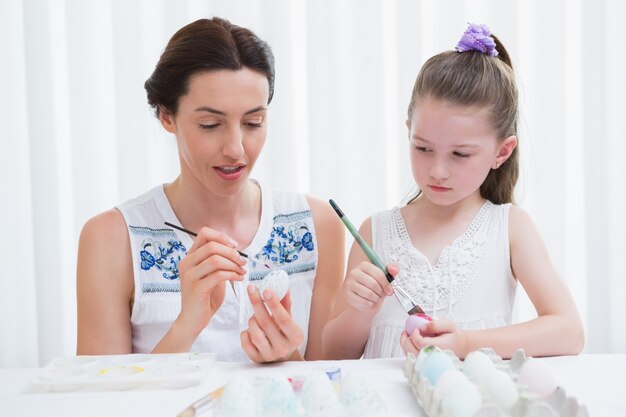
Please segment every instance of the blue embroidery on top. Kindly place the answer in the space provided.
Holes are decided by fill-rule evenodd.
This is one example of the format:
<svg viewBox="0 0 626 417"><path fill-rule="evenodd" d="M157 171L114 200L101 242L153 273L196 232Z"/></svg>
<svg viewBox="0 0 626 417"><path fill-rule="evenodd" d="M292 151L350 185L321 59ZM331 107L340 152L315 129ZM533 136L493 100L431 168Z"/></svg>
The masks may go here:
<svg viewBox="0 0 626 417"><path fill-rule="evenodd" d="M310 251L314 250L313 236L305 222L299 222L287 227L283 225L277 226L275 225L266 244L262 249L258 257L266 261L271 261L272 263L281 265L290 263L299 259L300 254L303 250Z"/></svg>
<svg viewBox="0 0 626 417"><path fill-rule="evenodd" d="M142 241L140 253L141 269L148 271L153 267L162 272L162 277L171 280L175 280L179 278L178 264L185 255L187 250L181 241L175 239L176 235L174 232L168 229L152 229L144 227L129 226L129 229L135 234L143 236L162 237L175 237L170 239L164 244L157 239L148 238Z"/></svg>
<svg viewBox="0 0 626 417"><path fill-rule="evenodd" d="M165 237L176 238L176 233L171 229L154 229L146 227L135 226L129 225L130 231L135 235L141 236L160 237Z"/></svg>
<svg viewBox="0 0 626 417"><path fill-rule="evenodd" d="M311 217L311 210L304 210L302 211L296 212L288 214L282 214L276 215L273 219L274 223L278 223L282 222L284 223L288 222L292 222L304 219Z"/></svg>
<svg viewBox="0 0 626 417"><path fill-rule="evenodd" d="M180 293L181 291L179 282L168 283L164 283L160 282L161 283L142 283L142 293Z"/></svg>
<svg viewBox="0 0 626 417"><path fill-rule="evenodd" d="M174 280L179 278L178 264L181 260L186 252L186 248L181 242L172 239L167 242L167 246L162 245L161 242L150 239L146 239L142 244L143 249L140 251L141 267L144 270L149 270L154 267L163 272L162 276L167 279ZM180 252L175 255L174 252Z"/></svg>

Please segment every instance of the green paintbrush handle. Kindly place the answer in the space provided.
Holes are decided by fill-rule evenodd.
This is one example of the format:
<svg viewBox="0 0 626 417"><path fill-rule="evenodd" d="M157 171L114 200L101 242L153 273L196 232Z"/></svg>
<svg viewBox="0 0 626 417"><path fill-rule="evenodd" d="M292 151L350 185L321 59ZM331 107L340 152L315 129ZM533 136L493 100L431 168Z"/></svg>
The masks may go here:
<svg viewBox="0 0 626 417"><path fill-rule="evenodd" d="M391 283L395 278L388 272L386 267L377 255L371 248L363 239L351 222L347 218L341 210L331 198L329 201L334 210L336 211L342 221L354 238L359 245L363 250L370 261L384 272L389 283Z"/></svg>

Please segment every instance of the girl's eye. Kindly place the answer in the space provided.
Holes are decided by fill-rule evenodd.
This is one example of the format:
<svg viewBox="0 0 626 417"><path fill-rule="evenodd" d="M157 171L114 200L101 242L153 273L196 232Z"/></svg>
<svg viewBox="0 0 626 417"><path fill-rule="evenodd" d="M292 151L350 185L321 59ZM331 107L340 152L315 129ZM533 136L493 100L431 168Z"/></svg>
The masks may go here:
<svg viewBox="0 0 626 417"><path fill-rule="evenodd" d="M469 154L465 154L460 152L455 152L457 151L453 152L454 155L460 158L468 158L472 155Z"/></svg>
<svg viewBox="0 0 626 417"><path fill-rule="evenodd" d="M429 148L421 146L415 146L415 149L420 152L425 153L433 151Z"/></svg>
<svg viewBox="0 0 626 417"><path fill-rule="evenodd" d="M206 130L210 130L215 129L218 125L219 127L219 123L214 123L216 124L200 124L200 128Z"/></svg>

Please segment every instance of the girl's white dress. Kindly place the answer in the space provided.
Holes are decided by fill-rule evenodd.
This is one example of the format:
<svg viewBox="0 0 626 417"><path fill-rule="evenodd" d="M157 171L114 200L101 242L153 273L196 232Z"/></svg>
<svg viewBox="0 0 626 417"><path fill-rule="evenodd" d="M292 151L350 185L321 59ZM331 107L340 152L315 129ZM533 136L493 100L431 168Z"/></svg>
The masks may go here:
<svg viewBox="0 0 626 417"><path fill-rule="evenodd" d="M242 251L250 256L246 266L248 273L244 281L234 282L234 289L227 283L224 302L190 349L195 352L215 352L219 361L249 361L240 344L240 332L248 328L248 320L253 313L246 290L247 284L251 281L262 279L273 269L283 269L288 273L292 304L291 311L293 319L303 330L305 338L300 350L303 355L306 347L312 291L317 268L318 254L316 234L308 202L303 194L273 189L260 185L262 193L262 205L260 225L250 245ZM161 185L140 196L117 206L127 224L132 254L134 278L134 297L131 315L133 352L150 352L167 332L181 310L181 291L178 264L193 244L192 238L185 233L164 225L165 221L180 225ZM267 264L272 269L267 269L263 264Z"/></svg>
<svg viewBox="0 0 626 417"><path fill-rule="evenodd" d="M517 282L513 276L510 264L508 223L510 204L496 205L487 201L478 212L465 232L450 245L444 248L436 264L431 265L425 256L413 246L399 208L376 213L372 217L372 241L374 250L386 264L392 262L399 264L400 272L395 279L431 317L454 320L459 328L465 330L476 330L510 325ZM399 340L408 316L394 296L385 299L379 313L375 316L363 356L365 358L395 357L404 355Z"/></svg>

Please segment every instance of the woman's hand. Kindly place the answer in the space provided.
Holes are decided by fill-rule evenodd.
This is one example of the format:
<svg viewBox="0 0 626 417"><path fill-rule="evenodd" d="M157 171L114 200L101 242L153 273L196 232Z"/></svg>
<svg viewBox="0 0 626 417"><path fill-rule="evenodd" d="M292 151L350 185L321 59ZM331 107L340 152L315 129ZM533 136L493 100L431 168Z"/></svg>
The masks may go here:
<svg viewBox="0 0 626 417"><path fill-rule="evenodd" d="M377 313L382 305L383 297L393 295L393 289L381 269L369 262L361 262L357 267L352 270L346 279L346 282L343 288L344 295L348 305L359 311L370 313L373 315ZM390 264L387 268L389 272L394 276L400 271L396 265Z"/></svg>
<svg viewBox="0 0 626 417"><path fill-rule="evenodd" d="M460 358L464 358L466 354L466 333L458 328L454 322L449 320L433 320L414 331L412 335L408 335L404 330L400 338L400 343L405 354L409 352L416 354L423 348L430 345L436 346L442 349L450 349Z"/></svg>
<svg viewBox="0 0 626 417"><path fill-rule="evenodd" d="M282 300L278 300L275 294L270 290L266 289L263 294L265 305L255 285L249 285L247 290L254 312L248 323L248 329L241 333L241 344L243 349L252 361L259 363L302 359L298 350L304 339L303 331L291 317L291 302L289 290Z"/></svg>
<svg viewBox="0 0 626 417"><path fill-rule="evenodd" d="M192 333L194 342L197 336L207 325L224 300L226 281L241 281L246 272L243 266L246 261L235 249L236 243L229 237L208 227L204 227L199 231L194 243L183 260L178 265L180 275L182 307L176 322L185 329L185 333Z"/></svg>

